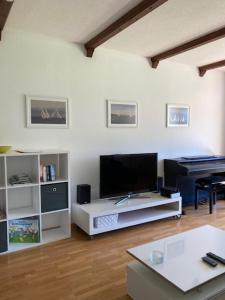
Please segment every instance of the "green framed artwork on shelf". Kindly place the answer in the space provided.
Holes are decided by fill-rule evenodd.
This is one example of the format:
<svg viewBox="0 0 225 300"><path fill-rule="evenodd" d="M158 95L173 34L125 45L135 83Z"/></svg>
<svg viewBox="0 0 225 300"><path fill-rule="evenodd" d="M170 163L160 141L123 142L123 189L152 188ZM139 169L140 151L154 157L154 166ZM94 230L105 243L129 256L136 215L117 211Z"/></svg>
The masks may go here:
<svg viewBox="0 0 225 300"><path fill-rule="evenodd" d="M31 217L29 218L17 219L9 221L9 242L12 243L39 243L40 241L40 233L39 218L37 217Z"/></svg>

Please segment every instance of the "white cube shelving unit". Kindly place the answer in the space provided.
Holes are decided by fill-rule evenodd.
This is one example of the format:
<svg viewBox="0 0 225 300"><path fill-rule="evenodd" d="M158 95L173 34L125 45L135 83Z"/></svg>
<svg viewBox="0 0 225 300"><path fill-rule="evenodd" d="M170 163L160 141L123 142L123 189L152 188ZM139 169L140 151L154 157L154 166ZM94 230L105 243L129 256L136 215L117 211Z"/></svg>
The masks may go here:
<svg viewBox="0 0 225 300"><path fill-rule="evenodd" d="M6 238L8 249L2 253L0 244L0 254L16 251L41 245L50 242L68 238L71 236L71 205L70 194L69 171L69 153L66 151L44 151L46 152L28 153L22 153L12 152L8 154L0 154L0 227L3 222L7 225L7 236L5 237L1 236L2 233L0 229L0 241ZM39 227L40 243L9 243L9 222L12 220L16 220L30 217L36 217L39 221ZM49 185L49 189L56 190L57 184L64 183L67 187L66 191L68 202L67 208L54 210L46 212L42 212L41 208L42 204L41 193L42 186ZM47 165L54 164L56 169L56 180L43 182L40 181L40 163ZM12 175L22 174L23 173L28 174L32 181L32 183L11 185L9 180Z"/></svg>
<svg viewBox="0 0 225 300"><path fill-rule="evenodd" d="M115 205L116 200L104 199L96 200L89 204L80 205L77 203L73 203L73 217L75 224L85 231L88 235L92 236L101 233L140 224L174 216L179 217L181 216L181 196L173 199L164 197L158 194L152 193L142 196L130 199L120 205ZM108 222L103 222L107 225L96 227L96 218L102 218L109 218ZM116 222L112 222L109 217L117 214Z"/></svg>

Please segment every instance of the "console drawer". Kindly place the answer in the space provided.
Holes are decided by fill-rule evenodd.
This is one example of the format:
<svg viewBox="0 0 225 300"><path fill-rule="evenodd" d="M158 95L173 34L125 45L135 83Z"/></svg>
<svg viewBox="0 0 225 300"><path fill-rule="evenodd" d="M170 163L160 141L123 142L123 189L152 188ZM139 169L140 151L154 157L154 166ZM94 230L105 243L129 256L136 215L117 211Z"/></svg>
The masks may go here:
<svg viewBox="0 0 225 300"><path fill-rule="evenodd" d="M60 183L56 184L52 184L46 185L41 186L41 209L42 213L45 212L53 211L68 208L68 183Z"/></svg>

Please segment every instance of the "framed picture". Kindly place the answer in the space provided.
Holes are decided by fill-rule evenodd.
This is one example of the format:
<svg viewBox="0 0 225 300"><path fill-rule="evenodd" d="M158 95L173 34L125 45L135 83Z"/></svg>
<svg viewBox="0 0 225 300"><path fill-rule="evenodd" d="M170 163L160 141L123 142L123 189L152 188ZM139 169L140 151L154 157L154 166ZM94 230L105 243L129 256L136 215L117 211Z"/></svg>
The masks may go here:
<svg viewBox="0 0 225 300"><path fill-rule="evenodd" d="M167 104L167 127L189 127L190 117L190 107L187 105L183 105Z"/></svg>
<svg viewBox="0 0 225 300"><path fill-rule="evenodd" d="M26 105L27 123L27 127L35 127L62 128L69 128L68 103L68 98L52 98L46 97L26 96Z"/></svg>
<svg viewBox="0 0 225 300"><path fill-rule="evenodd" d="M108 127L137 127L138 119L138 106L136 102L120 102L108 100L107 103L107 123Z"/></svg>

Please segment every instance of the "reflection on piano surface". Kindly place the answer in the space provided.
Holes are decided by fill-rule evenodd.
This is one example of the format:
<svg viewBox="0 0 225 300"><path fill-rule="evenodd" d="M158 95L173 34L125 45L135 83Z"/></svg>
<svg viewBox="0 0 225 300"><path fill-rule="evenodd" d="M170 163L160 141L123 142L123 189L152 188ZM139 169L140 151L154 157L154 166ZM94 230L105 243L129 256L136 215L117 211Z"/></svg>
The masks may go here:
<svg viewBox="0 0 225 300"><path fill-rule="evenodd" d="M177 187L180 191L182 199L183 206L194 203L195 195L195 183L197 179L204 177L210 176L213 182L225 180L225 156L219 156L215 155L207 156L191 156L172 159L164 159L164 167L165 185L168 186Z"/></svg>

